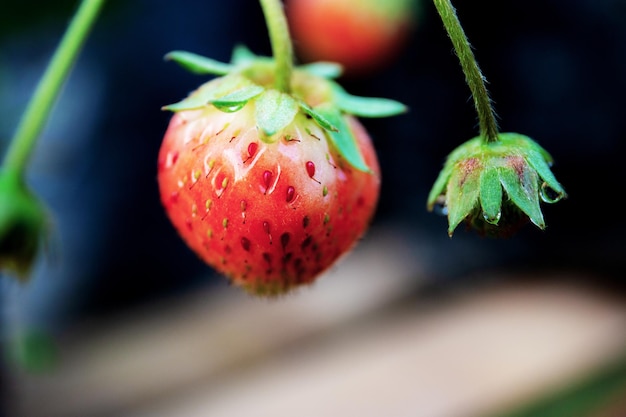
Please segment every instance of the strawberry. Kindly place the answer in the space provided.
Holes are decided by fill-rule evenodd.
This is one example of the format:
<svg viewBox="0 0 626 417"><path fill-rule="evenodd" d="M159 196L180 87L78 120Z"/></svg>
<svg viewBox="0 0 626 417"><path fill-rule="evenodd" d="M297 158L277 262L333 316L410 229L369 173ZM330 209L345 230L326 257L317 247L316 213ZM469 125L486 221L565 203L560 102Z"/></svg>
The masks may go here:
<svg viewBox="0 0 626 417"><path fill-rule="evenodd" d="M304 61L328 60L342 64L347 75L365 75L381 69L395 59L406 44L408 38L417 25L418 0L285 0L285 11L291 26L296 50Z"/></svg>
<svg viewBox="0 0 626 417"><path fill-rule="evenodd" d="M405 110L404 105L390 100L351 96L330 78L338 75L338 66L327 64L301 66L293 70L289 92L282 92L274 88L276 64L268 57L257 57L243 47L237 47L230 65L186 52L172 52L167 57L198 73L211 73L220 76L203 84L182 101L163 108L174 112L164 137L158 157L158 182L162 204L173 225L187 245L206 263L230 279L233 284L257 295L277 295L313 281L353 247L365 232L375 212L379 195L381 180L377 157L370 138L356 116L377 117L398 114Z"/></svg>

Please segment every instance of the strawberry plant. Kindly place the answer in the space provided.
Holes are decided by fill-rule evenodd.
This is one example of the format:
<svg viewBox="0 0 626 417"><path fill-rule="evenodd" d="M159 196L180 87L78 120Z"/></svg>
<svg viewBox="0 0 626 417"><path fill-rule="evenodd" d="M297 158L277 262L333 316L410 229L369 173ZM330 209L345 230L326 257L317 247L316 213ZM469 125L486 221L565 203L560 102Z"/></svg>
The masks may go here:
<svg viewBox="0 0 626 417"><path fill-rule="evenodd" d="M46 240L49 232L49 215L44 203L32 192L26 183L25 176L28 162L39 135L65 81L103 4L103 0L84 1L80 5L38 85L11 141L0 169L0 267L23 281L27 279L38 252Z"/></svg>
<svg viewBox="0 0 626 417"><path fill-rule="evenodd" d="M293 33L296 51L306 61L322 60L340 63L344 68L347 75L367 75L386 66L399 55L417 24L419 0L285 0L285 11Z"/></svg>
<svg viewBox="0 0 626 417"><path fill-rule="evenodd" d="M242 46L236 47L230 63L222 63L184 51L172 51L167 58L196 73L218 76L203 84L181 101L163 108L174 113L164 137L158 159L158 181L162 203L172 223L188 246L205 262L229 278L230 282L256 295L277 295L313 281L353 247L366 231L377 206L381 179L376 153L369 135L356 117L380 117L396 115L406 110L404 105L389 99L357 97L346 92L333 78L341 74L337 64L317 63L294 67L292 47L286 19L280 1L262 0L261 4L266 18L274 57L258 57Z"/></svg>
<svg viewBox="0 0 626 417"><path fill-rule="evenodd" d="M534 140L524 134L499 132L492 104L485 85L485 79L477 63L467 38L462 28L454 8L449 0L433 0L459 59L478 114L480 132L478 136L462 144L449 154L442 170L428 196L427 207L431 211L438 207L448 218L448 235L452 235L457 226L464 221L470 227L487 236L507 236L516 232L521 226L530 221L542 230L546 227L539 202L554 203L566 197L566 192L551 171L552 156Z"/></svg>

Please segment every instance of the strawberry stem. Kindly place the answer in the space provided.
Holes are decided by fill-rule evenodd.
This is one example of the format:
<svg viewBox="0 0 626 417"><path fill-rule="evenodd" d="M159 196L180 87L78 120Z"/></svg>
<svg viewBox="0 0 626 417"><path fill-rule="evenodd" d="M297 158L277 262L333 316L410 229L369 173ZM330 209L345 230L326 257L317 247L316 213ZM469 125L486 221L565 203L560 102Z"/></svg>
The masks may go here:
<svg viewBox="0 0 626 417"><path fill-rule="evenodd" d="M456 54L459 58L462 69L465 75L466 82L470 88L477 113L478 113L480 136L486 142L498 142L498 129L495 114L486 86L486 80L479 67L472 51L471 46L457 16L456 11L449 0L433 0L436 8L442 20L446 30L453 44Z"/></svg>
<svg viewBox="0 0 626 417"><path fill-rule="evenodd" d="M86 38L100 10L104 0L82 0L35 91L34 95L29 102L11 142L3 163L3 169L16 173L19 177L23 176L27 163L36 141L44 126L46 120Z"/></svg>
<svg viewBox="0 0 626 417"><path fill-rule="evenodd" d="M284 12L281 0L260 0L269 33L272 51L276 64L276 69L275 88L281 92L286 93L290 93L291 87L291 75L293 67L293 49L286 18Z"/></svg>

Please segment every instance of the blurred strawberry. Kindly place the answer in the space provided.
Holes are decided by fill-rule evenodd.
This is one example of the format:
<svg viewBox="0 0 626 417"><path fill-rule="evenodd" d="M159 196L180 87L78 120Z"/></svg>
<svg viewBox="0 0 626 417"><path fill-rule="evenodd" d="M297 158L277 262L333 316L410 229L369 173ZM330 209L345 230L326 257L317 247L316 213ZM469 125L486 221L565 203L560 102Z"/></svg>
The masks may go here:
<svg viewBox="0 0 626 417"><path fill-rule="evenodd" d="M387 66L396 58L406 44L408 36L416 26L417 11L420 0L284 0L285 10L294 42L295 50L303 61L332 61L343 65L346 76L370 74Z"/></svg>

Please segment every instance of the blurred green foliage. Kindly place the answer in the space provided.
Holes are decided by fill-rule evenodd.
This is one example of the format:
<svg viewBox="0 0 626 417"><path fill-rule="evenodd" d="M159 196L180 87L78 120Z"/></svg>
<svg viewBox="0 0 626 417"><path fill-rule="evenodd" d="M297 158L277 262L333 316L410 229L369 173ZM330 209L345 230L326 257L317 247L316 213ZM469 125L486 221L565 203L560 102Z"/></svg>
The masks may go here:
<svg viewBox="0 0 626 417"><path fill-rule="evenodd" d="M626 354L618 360L593 371L584 378L556 392L547 393L536 401L511 411L492 417L619 417L626 416Z"/></svg>

